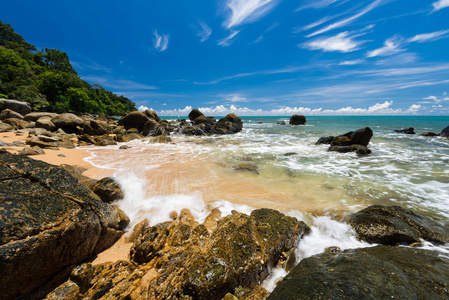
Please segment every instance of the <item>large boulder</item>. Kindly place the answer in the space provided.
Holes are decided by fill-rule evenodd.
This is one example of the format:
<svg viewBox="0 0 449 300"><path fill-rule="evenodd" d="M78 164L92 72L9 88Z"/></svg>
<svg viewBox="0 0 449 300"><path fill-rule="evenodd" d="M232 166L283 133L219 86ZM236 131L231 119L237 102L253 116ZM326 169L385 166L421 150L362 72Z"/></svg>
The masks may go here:
<svg viewBox="0 0 449 300"><path fill-rule="evenodd" d="M3 122L4 123L11 125L14 129L24 129L29 127L30 125L30 123L21 119L13 118L7 118L9 119L4 119Z"/></svg>
<svg viewBox="0 0 449 300"><path fill-rule="evenodd" d="M61 129L66 130L72 131L76 129L78 127L83 127L84 125L84 120L77 116L71 113L63 113L51 119L51 122L59 128L63 128Z"/></svg>
<svg viewBox="0 0 449 300"><path fill-rule="evenodd" d="M225 134L236 133L241 131L243 127L243 123L241 119L236 115L232 113L230 114L229 114L223 118L221 118L218 122L214 124L211 130L212 133L221 134Z"/></svg>
<svg viewBox="0 0 449 300"><path fill-rule="evenodd" d="M448 125L445 129L444 128L440 134L441 137L449 137L449 127Z"/></svg>
<svg viewBox="0 0 449 300"><path fill-rule="evenodd" d="M410 244L418 242L422 239L437 244L449 243L449 228L446 227L430 219L412 211L398 206L386 206L374 205L350 215L348 219L349 223L355 231L359 239L364 240L370 243L377 243L386 245L405 244Z"/></svg>
<svg viewBox="0 0 449 300"><path fill-rule="evenodd" d="M0 132L9 132L14 130L14 128L9 124L1 122L0 125Z"/></svg>
<svg viewBox="0 0 449 300"><path fill-rule="evenodd" d="M56 125L52 122L50 117L40 117L35 123L35 128L41 128L45 129L49 131L56 131L57 129Z"/></svg>
<svg viewBox="0 0 449 300"><path fill-rule="evenodd" d="M54 118L59 114L48 112L33 112L29 113L24 116L24 120L27 121L31 122L35 122L38 120L43 117L49 117L50 119Z"/></svg>
<svg viewBox="0 0 449 300"><path fill-rule="evenodd" d="M161 120L160 118L155 111L147 109L147 110L144 111L144 114L148 117L155 120L156 122L160 122Z"/></svg>
<svg viewBox="0 0 449 300"><path fill-rule="evenodd" d="M18 119L22 120L24 117L19 113L9 109L4 109L6 110L1 111L0 116L0 120L3 120L11 118Z"/></svg>
<svg viewBox="0 0 449 300"><path fill-rule="evenodd" d="M204 115L202 112L195 108L196 109L194 109L190 112L188 116L189 118L189 120L193 121L197 118L201 116L205 116Z"/></svg>
<svg viewBox="0 0 449 300"><path fill-rule="evenodd" d="M323 299L449 299L449 259L438 252L414 248L383 246L346 250L340 253L324 253L304 259L281 281L267 299L272 300Z"/></svg>
<svg viewBox="0 0 449 300"><path fill-rule="evenodd" d="M101 201L98 197L62 168L29 158L2 152L0 156L0 261L0 288L2 292L2 299L16 299L20 297L28 299L39 298L35 293L44 284L48 284L55 277L65 276L70 270L70 266L76 265L109 247L122 235L124 227L128 224L129 220L123 212L117 208Z"/></svg>
<svg viewBox="0 0 449 300"><path fill-rule="evenodd" d="M198 224L188 210L182 210L179 216L173 214L174 221L162 223L145 229L145 222L136 225L133 235L134 244L131 251L131 262L122 261L94 266L85 263L74 270L69 280L51 293L51 297L58 295L65 300L66 291L80 290L81 298L88 299L182 299L221 299L229 293L234 293L241 299L259 299L256 295L266 295L266 290L259 286L260 282L268 276L270 270L281 261L285 261L287 252L291 251L299 241L303 234L308 233L310 229L302 222L270 209L261 209L253 211L250 216L235 212L231 215L221 218L219 209L214 209L202 224ZM254 294L254 298L240 298L243 294Z"/></svg>
<svg viewBox="0 0 449 300"><path fill-rule="evenodd" d="M373 131L368 127L367 127L354 131L352 131L336 137L334 139L331 143L331 145L336 146L341 146L352 145L356 144L364 146L368 146L368 145L370 141L373 136Z"/></svg>
<svg viewBox="0 0 449 300"><path fill-rule="evenodd" d="M117 200L123 199L124 195L120 185L114 178L110 177L105 177L97 182L96 184L92 186L91 190L104 202L110 203Z"/></svg>
<svg viewBox="0 0 449 300"><path fill-rule="evenodd" d="M2 111L6 109L9 109L18 113L24 116L32 111L31 104L27 102L23 102L15 100L1 99L0 100L0 111Z"/></svg>
<svg viewBox="0 0 449 300"><path fill-rule="evenodd" d="M118 124L121 125L127 130L131 128L136 128L140 132L142 131L143 127L148 120L149 120L148 116L143 113L138 111L134 111L124 115L119 121Z"/></svg>
<svg viewBox="0 0 449 300"><path fill-rule="evenodd" d="M304 115L300 115L294 114L290 119L289 124L292 125L302 125L306 123L306 117Z"/></svg>
<svg viewBox="0 0 449 300"><path fill-rule="evenodd" d="M146 123L144 124L142 128L141 133L144 136L154 136L165 135L166 133L165 129L161 126L162 125L153 119L148 119Z"/></svg>
<svg viewBox="0 0 449 300"><path fill-rule="evenodd" d="M112 133L112 129L107 122L96 120L91 120L86 124L84 126L84 132L90 135L99 135L110 134Z"/></svg>

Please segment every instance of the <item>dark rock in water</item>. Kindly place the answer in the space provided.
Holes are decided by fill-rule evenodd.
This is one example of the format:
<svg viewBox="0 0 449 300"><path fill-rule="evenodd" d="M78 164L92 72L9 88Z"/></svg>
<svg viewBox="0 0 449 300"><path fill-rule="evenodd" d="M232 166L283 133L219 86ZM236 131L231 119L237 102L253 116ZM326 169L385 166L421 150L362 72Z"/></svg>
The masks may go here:
<svg viewBox="0 0 449 300"><path fill-rule="evenodd" d="M431 137L438 136L438 134L433 132L424 132L426 133L422 133L421 136Z"/></svg>
<svg viewBox="0 0 449 300"><path fill-rule="evenodd" d="M358 145L367 146L373 136L373 131L368 127L367 127L354 131L349 132L345 134L335 137L331 144L332 145L340 146L358 144Z"/></svg>
<svg viewBox="0 0 449 300"><path fill-rule="evenodd" d="M9 109L18 113L24 116L32 111L31 106L31 104L27 102L23 102L15 100L1 99L0 100L0 111L2 111L6 109Z"/></svg>
<svg viewBox="0 0 449 300"><path fill-rule="evenodd" d="M144 125L141 132L143 136L154 136L165 135L166 133L165 129L157 122L153 119L148 119L148 120Z"/></svg>
<svg viewBox="0 0 449 300"><path fill-rule="evenodd" d="M196 108L194 109L190 112L188 116L189 118L189 120L193 121L197 118L201 116L204 116L204 114L197 109Z"/></svg>
<svg viewBox="0 0 449 300"><path fill-rule="evenodd" d="M444 128L440 134L441 137L449 137L449 127L448 125L445 129Z"/></svg>
<svg viewBox="0 0 449 300"><path fill-rule="evenodd" d="M323 137L319 138L319 139L315 144L315 145L324 144L331 144L331 142L336 138L333 136L329 136L327 137Z"/></svg>
<svg viewBox="0 0 449 300"><path fill-rule="evenodd" d="M28 299L34 298L33 291L73 265L78 264L112 245L123 233L122 229L128 224L129 220L118 208L103 202L94 194L63 169L46 163L21 156L0 152L0 279L0 289L2 293L2 299L13 299L21 297Z"/></svg>
<svg viewBox="0 0 449 300"><path fill-rule="evenodd" d="M233 170L238 171L244 171L251 172L257 174L259 174L258 167L255 165L247 163L241 163L233 167Z"/></svg>
<svg viewBox="0 0 449 300"><path fill-rule="evenodd" d="M198 116L193 122L193 124L197 125L204 124L204 130L205 132L209 132L212 128L215 123L216 123L216 119L214 117Z"/></svg>
<svg viewBox="0 0 449 300"><path fill-rule="evenodd" d="M402 247L378 246L376 247L346 250L338 254L324 253L304 259L278 284L267 300L323 299L449 299L449 259L434 251Z"/></svg>
<svg viewBox="0 0 449 300"><path fill-rule="evenodd" d="M397 133L410 134L415 134L414 130L415 129L411 127L409 128L399 130L395 130L393 131Z"/></svg>
<svg viewBox="0 0 449 300"><path fill-rule="evenodd" d="M119 183L113 178L111 177L105 177L97 182L91 189L103 202L110 203L117 200L123 199L124 195Z"/></svg>
<svg viewBox="0 0 449 300"><path fill-rule="evenodd" d="M343 153L354 152L361 155L371 154L371 150L364 146L356 144L352 144L354 145L346 146L330 146L328 150L329 151L331 151Z"/></svg>
<svg viewBox="0 0 449 300"><path fill-rule="evenodd" d="M119 121L118 124L123 126L127 130L131 128L135 128L140 132L142 131L145 124L149 119L144 113L138 111L134 111L124 115Z"/></svg>
<svg viewBox="0 0 449 300"><path fill-rule="evenodd" d="M278 122L277 125L286 125L286 122L284 121L280 121L282 122Z"/></svg>
<svg viewBox="0 0 449 300"><path fill-rule="evenodd" d="M290 119L289 124L292 125L302 125L306 123L306 119L304 115L300 115L294 114Z"/></svg>
<svg viewBox="0 0 449 300"><path fill-rule="evenodd" d="M211 130L212 133L221 134L225 134L236 133L241 131L243 127L243 123L241 119L236 115L232 113L233 114L228 114L226 117L222 118L216 123L214 125Z"/></svg>
<svg viewBox="0 0 449 300"><path fill-rule="evenodd" d="M160 122L161 120L160 118L155 111L153 111L148 109L144 111L144 113L147 117L152 119L156 121L156 122Z"/></svg>
<svg viewBox="0 0 449 300"><path fill-rule="evenodd" d="M449 243L449 229L434 221L410 210L402 208L398 206L384 206L374 205L349 216L348 222L356 232L358 238L366 241L370 243L377 243L386 245L405 244L410 244L418 242L422 239L437 244Z"/></svg>
<svg viewBox="0 0 449 300"><path fill-rule="evenodd" d="M1 111L0 116L0 120L4 120L10 118L18 119L22 120L24 117L19 113L9 109L4 109L6 110Z"/></svg>

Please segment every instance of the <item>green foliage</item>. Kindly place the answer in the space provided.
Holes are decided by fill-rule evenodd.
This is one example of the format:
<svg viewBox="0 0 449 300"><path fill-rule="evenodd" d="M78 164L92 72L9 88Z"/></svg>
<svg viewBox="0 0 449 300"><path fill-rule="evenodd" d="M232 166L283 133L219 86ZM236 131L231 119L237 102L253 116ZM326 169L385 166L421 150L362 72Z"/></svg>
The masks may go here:
<svg viewBox="0 0 449 300"><path fill-rule="evenodd" d="M129 98L118 96L98 85L91 85L81 79L71 65L67 54L59 50L45 48L44 52L36 52L36 48L28 43L8 24L0 22L0 97L30 102L36 111L75 112L103 113L110 115L119 115L136 109L135 105Z"/></svg>

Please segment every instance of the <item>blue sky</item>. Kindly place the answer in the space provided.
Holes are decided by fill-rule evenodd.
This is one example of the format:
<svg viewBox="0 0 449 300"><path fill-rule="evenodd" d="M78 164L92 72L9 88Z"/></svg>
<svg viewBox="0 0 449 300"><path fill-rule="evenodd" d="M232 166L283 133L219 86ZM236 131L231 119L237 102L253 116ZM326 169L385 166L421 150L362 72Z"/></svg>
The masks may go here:
<svg viewBox="0 0 449 300"><path fill-rule="evenodd" d="M92 84L97 83L114 92L129 97L139 106L152 108L162 115L185 115L194 107L202 109L206 114L221 115L232 112L242 115L290 115L294 113L309 115L377 115L390 114L449 115L449 0L245 0L179 0L127 1L109 0L71 1L1 0L0 20L9 24L29 42L40 48L56 48L67 52L73 65L82 78Z"/></svg>

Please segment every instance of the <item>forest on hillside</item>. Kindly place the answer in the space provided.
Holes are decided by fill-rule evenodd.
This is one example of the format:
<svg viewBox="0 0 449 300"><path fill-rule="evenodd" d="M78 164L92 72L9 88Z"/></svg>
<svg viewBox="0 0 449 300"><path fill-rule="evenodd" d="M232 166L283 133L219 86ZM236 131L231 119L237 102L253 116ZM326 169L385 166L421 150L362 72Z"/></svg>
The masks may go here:
<svg viewBox="0 0 449 300"><path fill-rule="evenodd" d="M28 43L21 35L17 34L11 26L0 21L0 98L14 99L31 103L34 111L50 111L59 113L66 112L85 113L101 113L109 115L120 115L126 112L136 110L135 104L129 99L123 96L118 96L96 84L92 85L82 80L72 66L66 53L59 50L46 48L41 51L37 51L36 47Z"/></svg>

